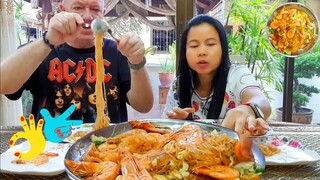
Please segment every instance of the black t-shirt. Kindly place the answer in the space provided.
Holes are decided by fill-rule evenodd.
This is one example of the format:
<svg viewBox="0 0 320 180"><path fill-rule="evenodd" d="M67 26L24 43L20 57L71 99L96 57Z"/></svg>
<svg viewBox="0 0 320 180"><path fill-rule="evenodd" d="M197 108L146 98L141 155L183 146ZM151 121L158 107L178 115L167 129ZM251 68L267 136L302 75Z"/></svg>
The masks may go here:
<svg viewBox="0 0 320 180"><path fill-rule="evenodd" d="M34 114L37 120L41 118L39 113L42 108L47 108L53 117L57 117L67 109L72 104L76 105L76 109L70 117L71 120L83 119L85 123L93 123L96 118L96 109L95 104L96 100L95 89L96 75L95 48L83 49L77 49L72 47L67 44L63 44L51 52L20 90L13 94L7 96L9 99L14 100L20 98L23 90L29 90L33 96L32 114ZM107 96L107 105L110 119L112 123L127 122L127 113L126 102L128 102L126 95L129 90L131 85L130 76L130 72L126 57L121 54L117 49L115 42L107 39L104 40L103 52L105 72L105 93ZM28 63L27 56L24 62Z"/></svg>

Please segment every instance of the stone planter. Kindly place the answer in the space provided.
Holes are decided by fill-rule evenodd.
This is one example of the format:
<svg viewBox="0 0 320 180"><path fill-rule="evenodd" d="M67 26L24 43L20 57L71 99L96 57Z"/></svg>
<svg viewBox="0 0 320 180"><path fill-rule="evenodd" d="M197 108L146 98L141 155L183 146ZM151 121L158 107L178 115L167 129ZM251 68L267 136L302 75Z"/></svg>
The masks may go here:
<svg viewBox="0 0 320 180"><path fill-rule="evenodd" d="M293 123L310 124L312 122L313 110L308 108L300 108L299 112L295 113L292 114L292 121ZM283 108L277 108L276 111L277 117L275 118L279 121L282 121L282 114Z"/></svg>
<svg viewBox="0 0 320 180"><path fill-rule="evenodd" d="M160 72L159 74L160 86L163 87L170 87L171 84L175 76L175 73L168 73Z"/></svg>

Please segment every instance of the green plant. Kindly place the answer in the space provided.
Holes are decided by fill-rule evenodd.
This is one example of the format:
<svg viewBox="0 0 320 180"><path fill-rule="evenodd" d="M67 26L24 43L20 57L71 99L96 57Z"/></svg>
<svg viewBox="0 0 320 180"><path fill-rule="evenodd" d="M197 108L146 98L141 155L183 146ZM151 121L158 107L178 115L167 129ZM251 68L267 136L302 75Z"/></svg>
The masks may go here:
<svg viewBox="0 0 320 180"><path fill-rule="evenodd" d="M27 33L27 32L22 30L21 25L21 24L25 23L27 26L28 28L28 24L25 21L25 17L28 15L25 13L21 13L23 12L23 8L25 4L25 1L20 0L18 1L14 0L16 1L13 1L15 10L15 20L17 25L16 30L17 44L20 45L24 44L26 42L23 42L22 37L26 35Z"/></svg>
<svg viewBox="0 0 320 180"><path fill-rule="evenodd" d="M277 91L282 91L282 84L278 77L282 74L281 70L279 68L279 61L280 57L272 48L268 42L265 32L268 19L275 8L279 5L280 1L276 0L273 4L268 4L266 0L231 0L231 4L226 23L228 26L229 21L240 25L238 31L234 33L228 34L228 38L231 55L244 55L248 67L254 75L257 81L259 82L264 93L270 100L271 98L266 87L261 85L267 84L274 87Z"/></svg>
<svg viewBox="0 0 320 180"><path fill-rule="evenodd" d="M312 93L320 93L320 89L312 85L308 85L301 83L301 78L307 79L311 79L314 77L320 77L320 43L318 43L317 47L310 53L297 58L295 58L294 71L293 84L293 90L292 105L293 111L294 113L299 112L303 109L301 109L302 106L306 106L312 96ZM285 61L283 57L281 63L281 68L284 69L284 63Z"/></svg>
<svg viewBox="0 0 320 180"><path fill-rule="evenodd" d="M150 53L155 52L157 50L157 46L151 46L147 48L146 47L144 55L146 55Z"/></svg>
<svg viewBox="0 0 320 180"><path fill-rule="evenodd" d="M170 73L172 73L176 71L176 44L174 41L169 47L170 57L163 60L160 60L161 70L161 72Z"/></svg>

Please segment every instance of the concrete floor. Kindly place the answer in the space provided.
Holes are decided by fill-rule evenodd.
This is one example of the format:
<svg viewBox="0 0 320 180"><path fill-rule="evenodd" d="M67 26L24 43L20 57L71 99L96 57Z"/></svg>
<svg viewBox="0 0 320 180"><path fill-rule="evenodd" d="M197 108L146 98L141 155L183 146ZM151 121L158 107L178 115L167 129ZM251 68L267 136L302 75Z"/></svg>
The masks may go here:
<svg viewBox="0 0 320 180"><path fill-rule="evenodd" d="M128 106L128 118L129 120L138 119L159 118L161 118L161 116L164 106L159 104L159 88L160 82L158 76L158 72L160 72L160 68L159 64L149 64L148 62L147 66L153 91L154 99L154 103L153 107L150 112L146 113L140 113L131 108L128 104L127 108Z"/></svg>

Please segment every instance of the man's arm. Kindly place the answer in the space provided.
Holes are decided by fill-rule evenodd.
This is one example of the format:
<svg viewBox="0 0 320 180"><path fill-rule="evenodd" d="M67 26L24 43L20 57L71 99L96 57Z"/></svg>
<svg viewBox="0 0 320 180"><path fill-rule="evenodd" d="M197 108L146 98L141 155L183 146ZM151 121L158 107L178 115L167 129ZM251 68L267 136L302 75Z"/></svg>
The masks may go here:
<svg viewBox="0 0 320 180"><path fill-rule="evenodd" d="M41 39L31 43L21 48L1 62L0 81L1 79L0 88L0 94L11 94L17 92L28 79L41 63L47 56L51 50L49 46ZM52 45L56 47L64 43L64 42L71 41L77 38L77 35L80 34L81 29L80 25L84 22L79 14L73 13L61 12L52 17L49 24L48 31L46 38L48 42Z"/></svg>
<svg viewBox="0 0 320 180"><path fill-rule="evenodd" d="M136 110L140 112L145 113L150 111L153 105L153 96L152 89L150 81L146 67L144 67L138 70L130 70L131 72L131 88L128 92L127 94L128 102L129 100L131 106Z"/></svg>
<svg viewBox="0 0 320 180"><path fill-rule="evenodd" d="M0 89L0 94L10 94L14 93L19 90L41 63L44 60L51 50L49 46L46 45L42 39L41 39L24 46L11 55L4 59L1 63L0 80L1 78Z"/></svg>
<svg viewBox="0 0 320 180"><path fill-rule="evenodd" d="M153 105L153 95L151 85L148 74L147 69L144 67L136 69L131 69L131 87L127 94L127 97L130 104L137 111L145 113L150 111ZM137 35L129 33L121 37L117 43L118 50L125 56L128 58L128 63L134 65L138 65L142 63L144 59L144 55L145 51L144 45L141 39Z"/></svg>

